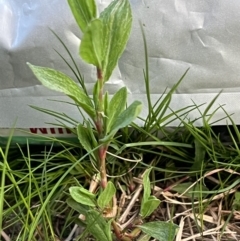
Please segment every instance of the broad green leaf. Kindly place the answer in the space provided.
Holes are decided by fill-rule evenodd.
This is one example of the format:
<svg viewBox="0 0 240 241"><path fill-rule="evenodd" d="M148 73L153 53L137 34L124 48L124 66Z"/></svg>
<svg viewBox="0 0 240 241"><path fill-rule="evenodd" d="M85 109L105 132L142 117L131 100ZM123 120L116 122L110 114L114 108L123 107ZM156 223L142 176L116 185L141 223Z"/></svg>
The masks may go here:
<svg viewBox="0 0 240 241"><path fill-rule="evenodd" d="M127 126L131 124L132 122L139 114L141 112L142 106L141 102L137 101L134 101L132 104L119 115L116 120L113 124L111 129L109 135L108 135L99 141L103 142L108 142L115 134L118 130Z"/></svg>
<svg viewBox="0 0 240 241"><path fill-rule="evenodd" d="M178 226L172 223L169 223L161 221L156 221L154 222L150 222L143 224L140 226L138 226L143 232L160 241L173 241L175 237L176 233L178 229Z"/></svg>
<svg viewBox="0 0 240 241"><path fill-rule="evenodd" d="M201 191L209 191L209 190L206 186L202 185L200 187L200 184L198 183L192 187L185 193L185 191L194 183L188 182L184 183L180 183L172 188L172 189L180 194L184 193L185 196L192 198L197 198L206 197L208 194Z"/></svg>
<svg viewBox="0 0 240 241"><path fill-rule="evenodd" d="M68 3L71 9L73 15L82 32L84 33L87 26L91 21L97 17L97 11L96 7L95 0L68 0Z"/></svg>
<svg viewBox="0 0 240 241"><path fill-rule="evenodd" d="M89 127L85 127L81 124L78 124L77 129L77 133L79 142L80 142L83 147L91 156L95 158L93 150L96 146L97 148L97 141L93 133L93 131L90 125L87 126Z"/></svg>
<svg viewBox="0 0 240 241"><path fill-rule="evenodd" d="M131 124L134 119L140 114L142 107L142 103L139 101L134 101L132 104L119 115L116 120L113 124L112 128L111 129L111 133L113 130L113 132L118 130Z"/></svg>
<svg viewBox="0 0 240 241"><path fill-rule="evenodd" d="M95 115L95 111L92 104L90 97L85 94L85 93L71 78L64 74L60 72L53 69L42 67L32 65L29 63L27 63L39 81L46 87L52 90L58 91L63 93L67 95L71 98L93 119L94 119Z"/></svg>
<svg viewBox="0 0 240 241"><path fill-rule="evenodd" d="M110 77L113 71L116 66L119 59L124 50L130 34L132 23L132 17L131 8L128 0L115 0L100 14L100 18L103 22L103 33L104 39L103 46L104 44L103 61L103 65L104 81L107 81Z"/></svg>
<svg viewBox="0 0 240 241"><path fill-rule="evenodd" d="M144 203L142 202L141 206L141 210L140 215L143 217L141 218L145 218L151 215L155 209L157 209L160 203L160 200L153 196L150 196L148 200L145 202Z"/></svg>
<svg viewBox="0 0 240 241"><path fill-rule="evenodd" d="M80 55L84 61L97 67L101 69L102 67L103 53L103 24L101 20L100 19L96 19L92 21L91 21L85 31L80 45Z"/></svg>
<svg viewBox="0 0 240 241"><path fill-rule="evenodd" d="M104 208L112 201L112 199L116 192L116 189L113 183L109 181L106 188L101 192L98 198L97 202L99 207L103 209Z"/></svg>
<svg viewBox="0 0 240 241"><path fill-rule="evenodd" d="M87 214L86 216L87 230L95 237L97 241L112 241L111 230L111 220L107 222L102 216L101 214L94 210L90 210Z"/></svg>
<svg viewBox="0 0 240 241"><path fill-rule="evenodd" d="M96 207L96 196L92 193L90 192L86 189L82 187L70 187L69 190L71 197L77 202L81 204L94 207L95 205Z"/></svg>
<svg viewBox="0 0 240 241"><path fill-rule="evenodd" d="M75 210L80 214L86 215L88 210L89 210L89 207L80 203L76 201L72 198L68 198L66 202L67 202L68 206Z"/></svg>
<svg viewBox="0 0 240 241"><path fill-rule="evenodd" d="M92 147L92 144L90 138L89 140L89 136L87 128L82 125L83 124L78 124L77 129L77 131L78 139L81 144L87 152L91 152L94 147Z"/></svg>
<svg viewBox="0 0 240 241"><path fill-rule="evenodd" d="M127 91L126 87L124 87L122 88L116 92L109 103L107 118L108 118L107 125L107 134L110 131L113 124L116 120L118 116L122 113L125 108L127 99Z"/></svg>

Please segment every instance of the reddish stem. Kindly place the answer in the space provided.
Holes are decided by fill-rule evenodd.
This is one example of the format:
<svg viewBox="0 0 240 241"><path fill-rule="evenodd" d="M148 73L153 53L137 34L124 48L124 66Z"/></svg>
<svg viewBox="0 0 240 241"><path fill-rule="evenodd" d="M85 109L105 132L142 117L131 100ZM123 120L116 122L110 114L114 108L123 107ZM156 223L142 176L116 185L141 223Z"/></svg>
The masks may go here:
<svg viewBox="0 0 240 241"><path fill-rule="evenodd" d="M102 80L103 78L102 74L102 70L99 68L97 68L97 76L98 80Z"/></svg>
<svg viewBox="0 0 240 241"><path fill-rule="evenodd" d="M100 161L99 165L100 169L101 182L101 186L104 190L105 189L107 185L107 181L106 164L106 156L107 148L109 147L105 146L101 146L99 149L99 163Z"/></svg>
<svg viewBox="0 0 240 241"><path fill-rule="evenodd" d="M98 136L99 140L104 137L104 124L103 117L104 119L103 111L104 113L103 93L103 84L104 86L103 74L102 70L99 68L97 68L97 75L99 87L98 98L98 104L96 107L97 121L96 119L95 125L98 132ZM106 155L108 147L108 145L106 144L99 147L98 154L99 165L101 181L100 181L102 190L103 189L105 189L107 185L106 161ZM131 239L123 235L120 229L117 225L117 224L113 219L112 224L112 226L115 234L118 240L127 241L131 241Z"/></svg>
<svg viewBox="0 0 240 241"><path fill-rule="evenodd" d="M122 234L118 226L117 227L117 222L116 224L115 220L112 221L112 226L115 234L118 240L121 240L123 235Z"/></svg>
<svg viewBox="0 0 240 241"><path fill-rule="evenodd" d="M98 98L98 104L96 107L96 109L97 119L95 123L97 131L98 131L98 136L99 140L104 137L104 123L103 119L104 117L103 113L104 109L103 96L103 74L101 69L99 68L97 68L97 75L99 87ZM99 165L101 181L101 186L104 190L106 188L107 184L106 164L106 154L108 147L107 145L102 145L104 146L99 147L98 154Z"/></svg>

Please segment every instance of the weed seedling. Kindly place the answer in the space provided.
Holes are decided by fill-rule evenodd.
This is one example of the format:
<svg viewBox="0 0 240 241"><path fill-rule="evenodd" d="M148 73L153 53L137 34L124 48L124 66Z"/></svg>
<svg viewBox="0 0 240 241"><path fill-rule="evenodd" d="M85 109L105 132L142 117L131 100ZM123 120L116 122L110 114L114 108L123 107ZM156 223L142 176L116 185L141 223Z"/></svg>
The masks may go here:
<svg viewBox="0 0 240 241"><path fill-rule="evenodd" d="M45 86L53 90L62 92L71 98L75 103L79 107L85 112L86 117L83 123L79 123L76 128L79 141L81 145L88 153L91 161L96 167L100 181L100 188L86 189L82 186L71 187L70 190L71 199L68 200L69 205L79 211L81 214L80 218L86 227L86 231L99 240L103 241L122 240L128 241L135 240L141 231L145 232L149 236L148 241L151 236L158 239L161 235L162 240L173 240L176 230L176 225L168 223L156 222L142 224L144 219L150 215L158 206L160 202L156 197L150 195L151 191L150 186L149 174L152 169L147 169L142 176L142 183L139 190L144 189L141 205L141 210L134 223L133 231L130 233L123 229L118 223L118 203L116 197L116 187L113 181L108 181L106 167L106 158L108 149L118 131L130 125L140 113L142 106L141 102L135 101L127 107L127 90L125 86L119 90L110 98L108 93L104 89L104 84L108 81L122 54L129 38L132 24L132 14L130 5L128 0L114 0L98 17L96 5L94 0L68 0L68 2L76 21L83 34L79 50L80 57L87 63L95 66L96 72L96 81L91 98L83 87L66 75L56 70L32 65L28 64L31 69L40 82ZM162 237L165 232L166 237Z"/></svg>

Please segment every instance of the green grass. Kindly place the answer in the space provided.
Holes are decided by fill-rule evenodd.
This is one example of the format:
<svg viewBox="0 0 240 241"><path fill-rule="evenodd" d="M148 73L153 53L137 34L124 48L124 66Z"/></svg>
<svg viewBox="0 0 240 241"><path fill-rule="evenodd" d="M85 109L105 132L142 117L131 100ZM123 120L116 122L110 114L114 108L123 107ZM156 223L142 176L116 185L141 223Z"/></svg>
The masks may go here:
<svg viewBox="0 0 240 241"><path fill-rule="evenodd" d="M195 127L193 122L184 120L181 115L186 109L172 113L171 118L177 118L182 122L179 127L170 129L157 123L156 119L142 127L135 124L130 128L126 128L120 131L110 150L111 155L107 156L108 166L108 174L114 182L119 182L120 186L131 193L138 184L138 176L149 166L153 167L154 171L151 177L152 183L155 187L156 195L162 202L155 220L171 220L180 226L181 222L180 216L184 218L184 225L181 240L193 240L186 238L199 234L199 240L211 239L212 235L219 240L231 240L231 235L238 237L239 232L230 235L225 233L235 230L237 213L239 209L238 189L240 185L239 140L240 133L232 118L226 114L226 119L232 126L226 126L230 140L227 144L221 140L220 133L216 133L209 122L211 114L207 113L209 105L203 115L203 126L199 128ZM64 240L68 237L76 222L79 214L68 206L66 201L69 196L69 187L81 184L88 188L92 176L96 173L95 165L89 161L88 154L84 152L82 148L68 142L60 143L57 147L51 146L22 146L17 149L10 149L11 137L5 148L1 148L1 171L0 208L2 215L0 215L0 226L2 230L1 240L7 240L6 235L11 240L26 240L30 241L49 240ZM221 220L213 220L211 212L215 213L217 218L221 217ZM76 240L87 240L81 234ZM207 229L212 230L212 234L207 235ZM139 206L138 201L136 201L136 208ZM186 189L192 184L192 189ZM150 116L155 116L153 111ZM183 210L189 210L186 214ZM160 214L166 212L166 215ZM119 196L121 192L119 188Z"/></svg>

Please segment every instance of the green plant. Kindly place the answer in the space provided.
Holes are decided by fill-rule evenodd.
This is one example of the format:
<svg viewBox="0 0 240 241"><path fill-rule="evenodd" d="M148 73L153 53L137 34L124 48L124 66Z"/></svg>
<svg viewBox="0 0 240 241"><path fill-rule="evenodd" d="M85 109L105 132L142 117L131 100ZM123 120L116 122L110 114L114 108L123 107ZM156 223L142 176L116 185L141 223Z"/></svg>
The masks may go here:
<svg viewBox="0 0 240 241"><path fill-rule="evenodd" d="M126 87L121 88L109 101L108 91L104 93L104 83L108 81L115 66L125 47L131 30L132 16L129 2L125 0L121 1L114 1L97 18L95 1L68 1L77 22L81 30L84 34L81 43L79 53L83 60L90 64L92 64L96 67L97 79L93 92L93 99L79 86L70 78L61 72L51 69L29 65L36 77L47 87L54 90L62 92L72 98L76 104L84 110L91 120L86 120L84 124L78 124L77 131L79 140L83 147L89 152L99 145L98 151L92 154L92 159L98 163L101 176L101 185L104 190L107 184L106 167L105 160L108 147L111 141L118 130L128 125L137 117L141 110L142 104L138 101L134 101L130 106L125 109L127 100L127 91ZM91 130L93 126L96 131Z"/></svg>
<svg viewBox="0 0 240 241"><path fill-rule="evenodd" d="M114 139L114 137L118 131L130 125L139 114L141 110L142 106L141 102L135 101L127 107L127 89L124 87L117 91L110 100L108 92L104 92L104 85L109 79L126 45L130 34L132 22L132 15L130 5L128 0L114 0L98 17L95 1L91 0L87 1L83 0L68 0L69 5L80 29L83 33L83 37L80 44L79 53L82 59L86 62L96 67L96 81L91 98L84 87L84 83L80 82L80 86L68 76L56 70L27 64L41 83L52 90L59 91L69 96L86 114L83 124L78 123L76 130L79 141L90 157L90 161L96 165L100 175L96 181L100 180L100 189L96 189L90 191L81 185L70 188L71 199L68 200L69 205L80 212L85 217L81 219L87 231L98 240L105 241L110 241L114 239L127 241L132 240L138 237L141 230L149 235L162 240L172 240L176 231L177 226L170 223L154 222L147 225L142 224L143 220L149 216L158 206L160 202L158 199L151 195L150 181L148 175L152 169L148 169L143 176L142 183L144 190L141 206L140 215L135 219L133 230L130 234L125 230L119 227L117 223L117 211L116 188L114 182L107 180L106 161L107 151ZM155 232L158 228L161 232Z"/></svg>

